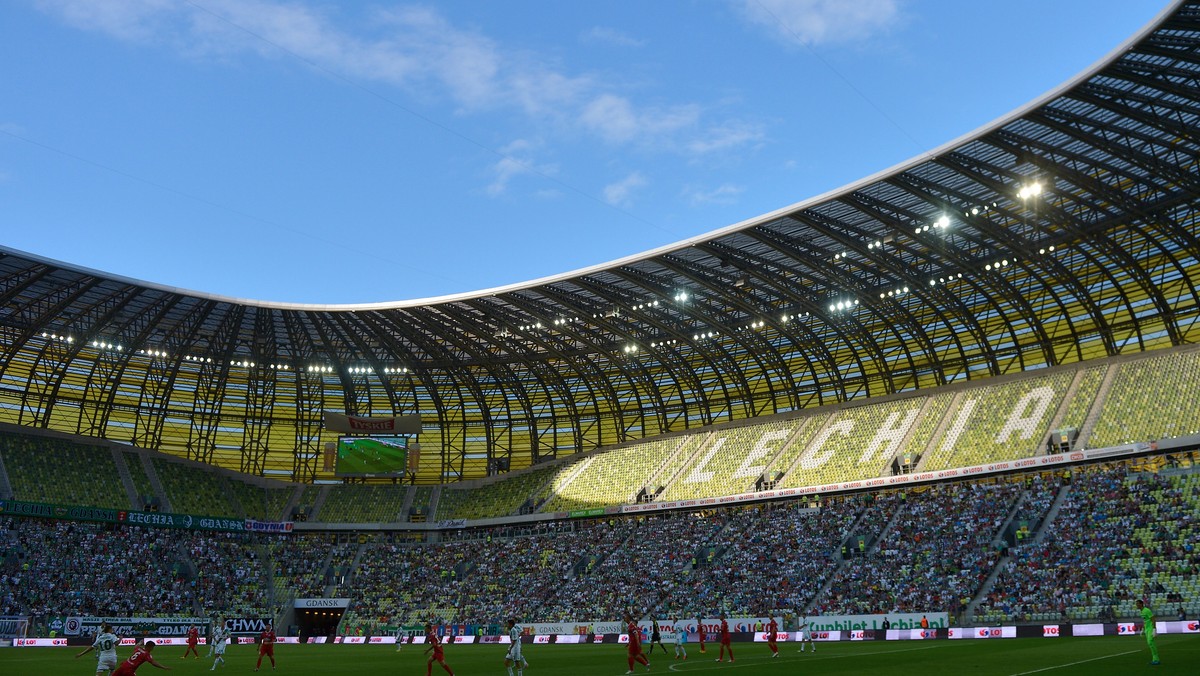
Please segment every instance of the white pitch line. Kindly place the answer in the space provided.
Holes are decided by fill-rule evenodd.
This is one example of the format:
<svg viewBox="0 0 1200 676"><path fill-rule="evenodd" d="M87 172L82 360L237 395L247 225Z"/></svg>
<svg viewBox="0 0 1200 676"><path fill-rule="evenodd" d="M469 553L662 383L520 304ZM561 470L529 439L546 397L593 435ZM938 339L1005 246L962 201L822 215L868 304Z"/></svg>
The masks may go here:
<svg viewBox="0 0 1200 676"><path fill-rule="evenodd" d="M854 657L901 653L938 649L947 646L937 645L925 646L927 647L858 653L838 654L807 658L785 658L779 662L798 663L823 660L853 658ZM748 666L761 666L760 662L769 662L770 658L757 656L746 660L749 662L754 659L755 663L742 663L727 664L721 667L711 666L696 668L687 668L686 673L702 671L727 670ZM670 672L683 673L683 668L693 666L686 664L674 664L667 666Z"/></svg>
<svg viewBox="0 0 1200 676"><path fill-rule="evenodd" d="M1125 652L1104 656L1048 667L1014 674L1011 676L1025 676L1029 674L1033 674L1077 665L1111 658L1130 654L1140 652L1140 650L1132 650Z"/></svg>

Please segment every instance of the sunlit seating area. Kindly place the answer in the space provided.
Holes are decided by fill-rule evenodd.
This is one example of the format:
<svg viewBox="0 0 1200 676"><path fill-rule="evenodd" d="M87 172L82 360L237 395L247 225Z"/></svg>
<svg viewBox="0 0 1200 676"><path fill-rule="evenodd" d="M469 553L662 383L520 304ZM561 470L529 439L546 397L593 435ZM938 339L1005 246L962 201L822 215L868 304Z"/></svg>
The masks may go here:
<svg viewBox="0 0 1200 676"><path fill-rule="evenodd" d="M1061 401L1068 391L1074 372L1065 370L1040 376L1021 378L1009 382L965 390L957 400L957 405L949 411L950 421L942 438L936 442L922 466L925 471L977 465L1032 456L1044 450L1043 443Z"/></svg>
<svg viewBox="0 0 1200 676"><path fill-rule="evenodd" d="M1117 371L1087 445L1096 448L1136 442L1144 442L1200 433L1200 408L1194 404L1200 397L1200 351L1176 352L1124 362L1114 366Z"/></svg>
<svg viewBox="0 0 1200 676"><path fill-rule="evenodd" d="M756 481L764 472L766 466L788 442L797 425L795 418L739 427L722 428L707 437L705 445L693 456L691 464L683 468L658 499L662 501L720 496L754 490ZM757 457L747 460L753 452Z"/></svg>

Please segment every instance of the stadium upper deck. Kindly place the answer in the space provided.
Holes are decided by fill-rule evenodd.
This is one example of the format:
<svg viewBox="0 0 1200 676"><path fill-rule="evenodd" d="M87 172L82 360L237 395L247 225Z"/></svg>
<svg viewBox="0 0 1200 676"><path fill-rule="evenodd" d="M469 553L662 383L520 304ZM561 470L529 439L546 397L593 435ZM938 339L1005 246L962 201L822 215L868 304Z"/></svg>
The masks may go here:
<svg viewBox="0 0 1200 676"><path fill-rule="evenodd" d="M844 188L670 247L560 276L458 296L362 306L292 305L225 298L123 278L0 248L0 421L127 442L246 472L303 481L325 477L318 455L331 436L320 428L323 409L364 415L421 413L426 422L421 483L473 478L555 457L684 430L1194 342L1200 334L1197 303L1200 124L1200 2L1182 0L1084 74L1018 111L925 155ZM1121 405L1141 406L1135 391ZM1096 434L1120 436L1116 427Z"/></svg>

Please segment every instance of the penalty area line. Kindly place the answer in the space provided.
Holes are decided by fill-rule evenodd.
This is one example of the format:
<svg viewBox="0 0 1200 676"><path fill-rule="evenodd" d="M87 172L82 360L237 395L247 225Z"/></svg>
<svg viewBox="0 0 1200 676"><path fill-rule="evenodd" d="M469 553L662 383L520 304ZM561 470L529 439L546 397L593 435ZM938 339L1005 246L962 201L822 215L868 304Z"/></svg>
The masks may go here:
<svg viewBox="0 0 1200 676"><path fill-rule="evenodd" d="M1022 676L1069 667L1081 664L1108 659L1115 657L1127 655L1139 652L1139 650L1133 650L1114 654L1053 666L1043 668L1014 674L1011 676Z"/></svg>

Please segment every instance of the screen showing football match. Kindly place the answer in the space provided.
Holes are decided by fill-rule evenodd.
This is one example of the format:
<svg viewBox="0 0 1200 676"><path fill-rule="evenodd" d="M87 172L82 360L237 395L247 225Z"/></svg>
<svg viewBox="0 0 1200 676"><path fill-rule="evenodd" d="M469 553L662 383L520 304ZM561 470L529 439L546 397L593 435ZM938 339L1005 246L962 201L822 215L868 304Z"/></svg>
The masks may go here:
<svg viewBox="0 0 1200 676"><path fill-rule="evenodd" d="M338 439L335 475L344 476L400 476L404 474L407 466L407 461L409 437L398 436L388 437L375 436L371 437L342 437Z"/></svg>

